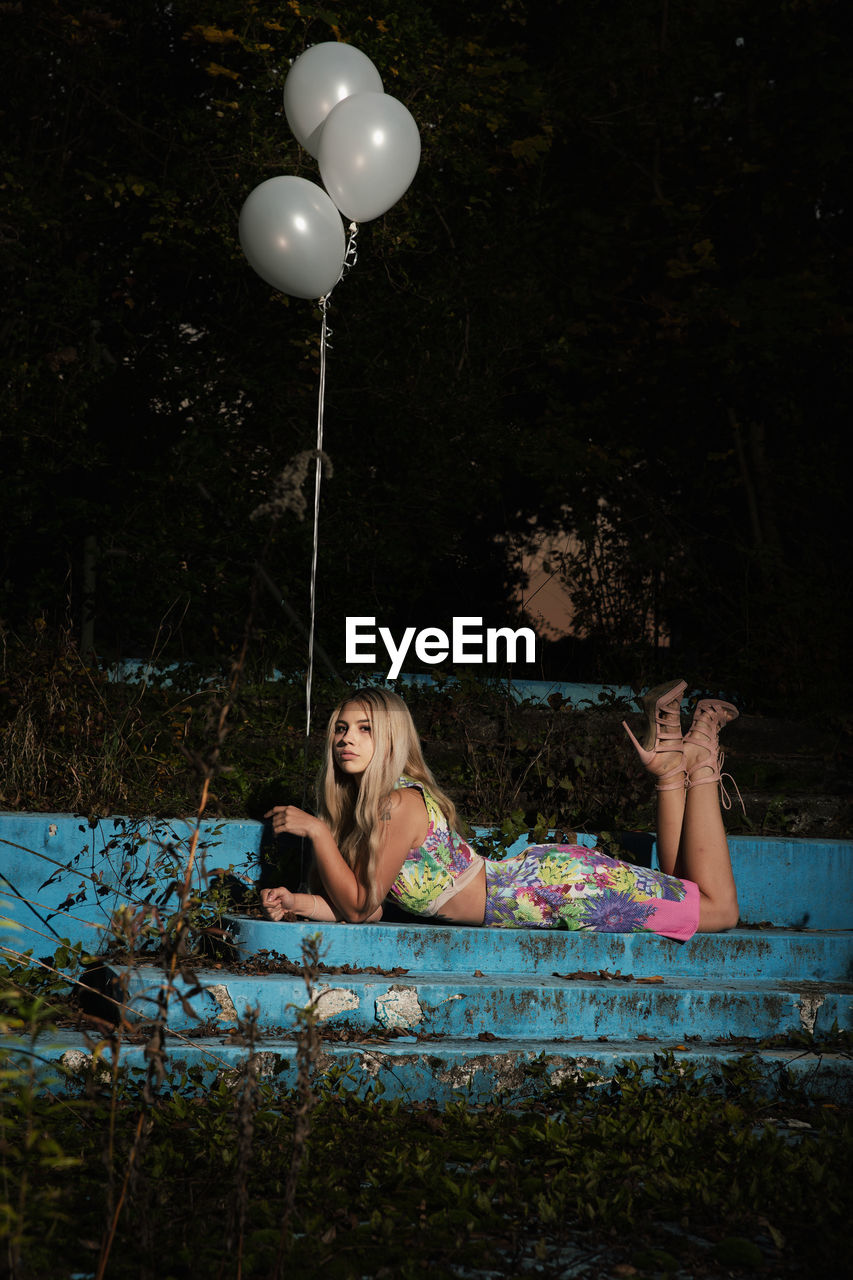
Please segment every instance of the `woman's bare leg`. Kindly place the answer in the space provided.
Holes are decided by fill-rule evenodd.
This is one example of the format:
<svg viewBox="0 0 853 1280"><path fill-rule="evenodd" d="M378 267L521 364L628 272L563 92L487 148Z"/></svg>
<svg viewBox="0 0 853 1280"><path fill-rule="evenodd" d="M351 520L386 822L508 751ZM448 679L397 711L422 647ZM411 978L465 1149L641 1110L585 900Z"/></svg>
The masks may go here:
<svg viewBox="0 0 853 1280"><path fill-rule="evenodd" d="M692 728L684 740L684 761L688 782L677 862L677 874L696 883L700 892L700 913L698 931L703 932L717 932L735 927L739 917L738 902L729 849L719 800L719 768L715 733L712 744L708 736L700 730L694 741L689 741Z"/></svg>
<svg viewBox="0 0 853 1280"><path fill-rule="evenodd" d="M688 791L679 857L679 875L698 884L700 894L700 913L698 931L715 932L735 927L739 917L738 902L729 849L722 819L716 785L694 786Z"/></svg>
<svg viewBox="0 0 853 1280"><path fill-rule="evenodd" d="M679 790L658 790L657 795L656 846L658 861L661 870L670 875L682 875L678 862L681 847L682 833L686 807L686 792L683 788Z"/></svg>

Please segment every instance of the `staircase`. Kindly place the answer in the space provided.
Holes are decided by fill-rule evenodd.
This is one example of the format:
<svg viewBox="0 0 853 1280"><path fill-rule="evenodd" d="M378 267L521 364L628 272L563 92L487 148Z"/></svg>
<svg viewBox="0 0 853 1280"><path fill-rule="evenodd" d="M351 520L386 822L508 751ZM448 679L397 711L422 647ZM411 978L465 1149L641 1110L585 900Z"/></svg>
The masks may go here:
<svg viewBox="0 0 853 1280"><path fill-rule="evenodd" d="M406 1102L518 1100L580 1073L606 1080L626 1058L642 1064L668 1052L710 1074L747 1054L773 1092L787 1071L814 1093L840 1102L853 1100L853 842L733 838L731 844L743 926L726 934L697 935L684 945L648 934L613 935L456 927L410 922L363 925L280 924L231 914L226 921L235 957L180 978L169 1006L167 1047L170 1063L199 1066L206 1081L233 1071L246 1056L245 1011L256 1007L261 1068L289 1088L296 1080L295 1010L306 1005L306 989L300 970L303 940L319 932L321 965L313 993L321 1035L320 1070L345 1075L347 1086L361 1093L375 1086ZM162 971L142 964L121 974L140 1034L122 1042L121 1061L127 1066L144 1066L145 1021L154 1014ZM47 1055L73 1072L86 1070L93 1034L69 1027L54 1036ZM20 861L7 878L21 881L26 872ZM21 949L19 933L0 940Z"/></svg>

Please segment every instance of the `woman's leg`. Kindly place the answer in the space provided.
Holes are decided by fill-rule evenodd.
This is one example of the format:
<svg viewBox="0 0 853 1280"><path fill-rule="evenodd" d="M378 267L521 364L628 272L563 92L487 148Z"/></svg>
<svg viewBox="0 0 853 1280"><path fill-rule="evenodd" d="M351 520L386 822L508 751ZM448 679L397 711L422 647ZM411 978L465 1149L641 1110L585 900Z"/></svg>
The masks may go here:
<svg viewBox="0 0 853 1280"><path fill-rule="evenodd" d="M686 806L686 791L683 786L678 789L657 790L656 846L658 861L661 870L667 874L679 876L686 875L679 869L679 859Z"/></svg>
<svg viewBox="0 0 853 1280"><path fill-rule="evenodd" d="M698 931L715 932L735 927L739 917L738 902L730 855L716 785L697 785L688 789L678 864L678 875L696 882L700 892L700 913Z"/></svg>
<svg viewBox="0 0 853 1280"><path fill-rule="evenodd" d="M737 895L727 838L720 805L719 788L721 758L718 743L719 728L737 715L736 709L729 704L708 701L698 704L693 724L684 739L684 764L687 776L687 790L677 861L677 874L696 883L700 892L700 913L698 931L703 932L722 931L736 926L739 916Z"/></svg>

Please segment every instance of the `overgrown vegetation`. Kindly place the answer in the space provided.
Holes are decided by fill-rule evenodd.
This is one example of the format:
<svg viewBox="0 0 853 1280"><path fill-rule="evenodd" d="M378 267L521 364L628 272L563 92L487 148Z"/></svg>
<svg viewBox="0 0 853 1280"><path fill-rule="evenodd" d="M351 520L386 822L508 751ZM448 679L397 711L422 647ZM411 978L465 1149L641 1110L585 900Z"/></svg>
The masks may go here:
<svg viewBox="0 0 853 1280"><path fill-rule="evenodd" d="M229 715L206 794L207 815L259 818L272 804L288 799L310 804L322 749L325 715L346 687L328 678L317 680L314 695L314 728L306 747L303 679L264 680L248 661L243 682L229 694L230 671L200 684L200 673L189 665L134 683L116 682L95 662L84 662L68 632L55 633L40 622L21 635L5 634L0 672L0 806L10 809L170 817L194 812L200 776L208 770L224 702L229 701ZM404 692L424 741L427 758L469 824L505 826L508 834L543 827L600 833L653 829L653 795L627 747L619 722L626 716L637 724L637 709L607 695L597 704L574 709L555 697L544 707L517 703L501 680L437 674L436 687L409 686ZM736 806L726 819L733 830L809 834L809 809L799 799L806 791L843 796L851 725L839 715L823 724L810 758L782 746L767 760L739 754L737 728L729 735L730 763L748 800L747 818ZM749 802L750 786L759 794Z"/></svg>
<svg viewBox="0 0 853 1280"><path fill-rule="evenodd" d="M463 1100L440 1109L389 1102L374 1090L359 1099L345 1074L312 1079L318 1045L316 1027L303 1023L298 1085L287 1087L268 1055L259 1055L250 1013L240 1026L247 1045L242 1066L202 1082L198 1072L170 1072L163 1052L152 1052L145 1073L123 1070L120 1044L103 1045L84 1087L73 1088L41 1058L63 1009L55 989L5 965L2 974L1 1030L18 1045L5 1051L0 1086L0 1237L10 1275L28 1280L56 1280L58 1274L123 1277L275 1276L326 1277L453 1275L515 1277L526 1260L544 1277L563 1275L567 1249L591 1261L587 1276L654 1275L680 1267L692 1275L728 1275L759 1270L781 1277L830 1273L853 1205L848 1170L853 1153L853 1122L844 1109L802 1095L785 1079L770 1102L748 1057L705 1080L667 1055L645 1070L629 1062L606 1084L582 1073L534 1102L472 1109ZM309 987L317 956L303 959Z"/></svg>
<svg viewBox="0 0 853 1280"><path fill-rule="evenodd" d="M711 1276L770 1266L776 1275L810 1276L830 1264L852 1205L844 1170L853 1142L848 1110L804 1094L783 1074L771 1102L748 1056L708 1080L664 1054L650 1070L629 1062L607 1083L583 1073L542 1096L537 1061L529 1063L532 1100L473 1109L463 1100L443 1108L388 1102L378 1086L359 1096L359 1074L342 1066L317 1074L323 1039L311 1000L320 960L310 937L301 957L307 1003L288 1014L297 1045L295 1074L263 1047L255 1010L247 1009L231 1036L242 1046L238 1067L175 1069L170 1053L169 1008L198 992L195 963L217 937L218 895L201 899L191 884L202 815L257 813L286 790L300 790L316 765L318 735L305 753L301 683L238 684L247 651L211 690L183 692L191 673L176 673L177 685L122 686L79 658L72 643L40 626L25 638L6 637L1 748L7 762L5 803L27 808L196 812L186 844L162 849L156 868L137 855L134 821L119 824L115 841L128 904L111 920L111 947L124 966L144 957L161 969L149 1018L127 1016L127 970L100 992L106 1017L87 1009L91 1054L82 1082L78 1064L58 1065L52 1046L67 1025L82 1025L77 980L95 981L81 947L59 946L52 961L7 951L0 973L0 1247L13 1280L56 1280L58 1257L69 1275L128 1277L418 1276L515 1277L529 1263L544 1277L563 1275L567 1256L593 1277L656 1274L679 1267ZM518 707L498 683L455 681L408 694L431 760L474 821L504 820L498 841L525 826L587 826L644 820L643 800L611 744L624 708ZM143 1049L145 1069L127 1068L130 1044ZM840 1044L799 1045L803 1053L850 1050ZM326 686L316 696L331 701L338 688ZM155 898L148 881L167 886Z"/></svg>
<svg viewBox="0 0 853 1280"><path fill-rule="evenodd" d="M711 1277L771 1269L774 1276L812 1276L831 1266L853 1206L845 1170L853 1152L850 1110L806 1094L782 1072L772 1101L749 1055L708 1078L665 1053L649 1068L628 1062L606 1083L583 1071L543 1095L538 1061L529 1063L530 1098L473 1109L461 1099L442 1108L389 1101L343 1065L317 1073L324 1040L341 1030L318 1027L311 998L320 963L311 937L302 951L307 1003L289 1011L296 1071L265 1050L255 1011L247 1008L231 1035L242 1047L238 1066L175 1068L170 1054L169 1007L197 994L196 962L216 941L219 896L198 897L189 870L200 849L197 827L181 847L164 846L154 867L138 856L132 819L117 828L116 848L128 904L111 919L111 952L126 966L144 958L161 969L148 1018L128 1015L127 968L101 990L101 1014L74 998L78 980L94 984L93 968L78 943L40 961L8 948L0 972L0 1249L12 1280L56 1280L60 1256L64 1274L91 1277L306 1277L417 1276L516 1277L529 1266L556 1280L570 1260L580 1277L652 1276L677 1269ZM295 683L237 685L246 654L219 688L192 694L170 685L121 686L79 659L72 645L38 628L25 640L6 637L2 748L10 765L6 803L107 812L117 803L155 809L206 812L255 813L284 788L300 788L316 762L316 736L306 763L300 732L303 689ZM516 706L498 684L457 681L408 694L435 766L476 820L505 819L497 843L522 827L642 819L642 802L611 747L621 705L584 711ZM67 1026L87 1026L91 1053L81 1076L79 1059L60 1066L53 1046ZM804 1054L849 1053L849 1039L826 1037L796 1045ZM130 1045L144 1053L145 1069L127 1067Z"/></svg>
<svg viewBox="0 0 853 1280"><path fill-rule="evenodd" d="M203 757L222 696L216 687L186 693L180 686L197 679L191 669L171 673L176 683L115 683L96 664L82 662L72 638L37 627L25 638L7 637L0 693L0 804L15 808L170 816L191 811L196 799L199 757ZM593 710L521 708L498 681L456 680L432 690L413 688L407 693L431 762L471 823L535 822L538 814L573 829L606 828L639 817L648 796L638 772L624 769L625 757L613 760L612 731L616 718L628 710L620 704ZM208 806L223 816L260 816L272 802L310 790L321 756L325 717L320 714L306 754L304 684L297 679L244 684L236 694L229 724L227 758L212 783ZM331 706L346 686L327 681L315 691L316 704Z"/></svg>

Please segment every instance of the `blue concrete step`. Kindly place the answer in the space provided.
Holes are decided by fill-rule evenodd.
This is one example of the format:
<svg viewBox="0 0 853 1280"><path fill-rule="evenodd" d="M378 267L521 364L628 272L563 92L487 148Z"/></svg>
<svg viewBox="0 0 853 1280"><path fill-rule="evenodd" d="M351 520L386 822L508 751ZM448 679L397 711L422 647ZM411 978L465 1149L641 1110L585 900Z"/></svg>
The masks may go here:
<svg viewBox="0 0 853 1280"><path fill-rule="evenodd" d="M853 930L736 929L723 934L697 934L685 944L646 933L613 934L525 929L489 929L417 923L365 925L320 925L308 922L282 924L228 914L226 924L241 961L263 952L299 963L303 939L319 931L322 935L321 960L328 967L351 965L357 968L428 970L444 973L545 973L607 970L643 978L660 974L695 975L706 979L806 977L811 980L853 980Z"/></svg>
<svg viewBox="0 0 853 1280"><path fill-rule="evenodd" d="M718 1077L721 1071L742 1064L748 1048L741 1044L694 1044L672 1036L652 1043L646 1040L548 1040L495 1038L485 1042L469 1039L420 1040L412 1035L394 1039L366 1038L358 1043L323 1043L315 1068L317 1080L334 1079L359 1097L374 1089L405 1103L428 1103L441 1106L462 1100L473 1105L493 1104L498 1098L506 1105L545 1094L570 1079L585 1078L591 1087L608 1082L622 1063L630 1062L649 1069L666 1053L701 1075ZM849 1056L830 1052L810 1053L798 1048L768 1048L749 1056L743 1069L753 1072L771 1097L789 1080L822 1099L848 1105L853 1098ZM235 1080L248 1055L242 1038L185 1037L178 1033L169 1036L166 1045L172 1067L196 1069L201 1089ZM57 1072L77 1081L93 1074L109 1084L111 1059L103 1044L93 1058L97 1038L59 1030L48 1043L39 1042L39 1055ZM277 1082L284 1091L295 1087L297 1078L297 1049L295 1039L271 1036L257 1043L259 1076ZM147 1066L144 1043L123 1041L118 1050L120 1067L143 1073Z"/></svg>
<svg viewBox="0 0 853 1280"><path fill-rule="evenodd" d="M853 1028L853 844L846 841L733 839L731 844L744 925L728 934L698 935L683 945L647 934L614 935L452 927L422 922L365 926L270 922L230 914L225 921L240 963L197 971L198 992L179 982L185 1001L170 999L167 1041L171 1064L200 1065L206 1080L235 1069L245 1054L238 1025L248 1006L259 1007L259 1047L266 1068L293 1084L295 1011L305 1003L305 986L296 972L305 937L320 932L323 968L314 991L322 1038L322 1066L347 1073L348 1086L362 1091L374 1083L404 1100L491 1099L498 1093L521 1098L582 1070L605 1080L626 1057L645 1064L667 1050L704 1071L715 1071L749 1050L771 1088L784 1067L814 1089L853 1100L853 1066L847 1056L831 1051L833 1028ZM185 866L191 825L110 821L93 826L67 815L0 815L0 944L11 954L52 955L59 937L97 953L114 909L145 899L175 903L171 885ZM215 867L228 867L250 882L258 873L261 824L223 823L203 827L193 882L202 889ZM120 1061L142 1067L143 1041L162 975L142 965L128 975L132 1039L121 1042ZM45 1057L85 1066L92 1038L81 1031L60 1033ZM766 1047L759 1042L787 1036L790 1047Z"/></svg>
<svg viewBox="0 0 853 1280"><path fill-rule="evenodd" d="M771 929L698 936L683 945L645 934L607 935L456 928L418 924L345 925L282 924L232 917L228 922L242 954L272 971L253 973L223 968L197 970L192 987L180 981L169 1008L170 1059L202 1067L208 1076L231 1069L242 1051L239 1021L252 1006L258 1010L258 1047L268 1068L292 1081L294 1068L294 1010L305 1003L304 982L296 972L304 937L320 932L324 967L315 986L315 1008L323 1037L322 1068L347 1072L347 1086L362 1091L374 1083L400 1099L442 1102L462 1095L471 1102L536 1093L579 1071L606 1080L626 1058L647 1065L667 1051L704 1072L715 1072L746 1053L772 1090L785 1070L807 1087L843 1102L853 1099L853 1070L850 1059L819 1044L837 1028L853 1028L852 934ZM155 967L140 966L126 973L131 1020L154 1016L161 974ZM798 1042L788 1049L760 1044L780 1036ZM121 1050L125 1065L138 1060L138 1045ZM808 1036L817 1037L819 1053L809 1052Z"/></svg>
<svg viewBox="0 0 853 1280"><path fill-rule="evenodd" d="M853 986L828 982L729 980L723 988L718 981L669 974L657 981L554 977L542 974L443 975L424 972L393 977L356 973L318 978L313 1002L320 1022L333 1028L342 1025L367 1035L398 1028L414 1034L455 1038L475 1038L484 1031L506 1038L544 1040L578 1036L586 1040L603 1035L623 1041L638 1036L716 1039L728 1036L761 1038L804 1032L827 1035L835 1025L853 1028ZM201 971L194 976L202 990L197 994L179 978L169 1014L169 1028L184 1032L208 1021L225 1030L236 1026L249 1008L258 1008L258 1024L263 1033L293 1025L293 1011L306 1003L302 977L288 974L247 975ZM154 1018L162 971L142 965L128 972L127 1001L137 1016Z"/></svg>

